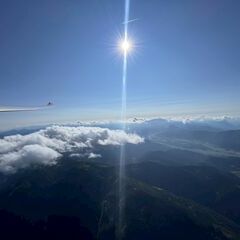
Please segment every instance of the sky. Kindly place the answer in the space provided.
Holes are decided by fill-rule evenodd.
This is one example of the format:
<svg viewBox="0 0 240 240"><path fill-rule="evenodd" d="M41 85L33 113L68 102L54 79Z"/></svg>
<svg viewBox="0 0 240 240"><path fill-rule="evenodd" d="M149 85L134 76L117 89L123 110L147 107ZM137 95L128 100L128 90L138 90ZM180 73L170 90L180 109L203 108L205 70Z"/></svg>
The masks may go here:
<svg viewBox="0 0 240 240"><path fill-rule="evenodd" d="M37 106L45 104L50 101L54 102L55 107L48 110L20 113L0 113L0 129L57 122L61 122L120 118L121 111L122 57L118 45L123 33L124 5L124 0L26 0L22 1L14 0L0 0L0 106ZM129 56L127 87L127 100L128 116L146 116L194 115L198 114L209 115L240 115L239 103L240 99L240 30L239 26L240 18L240 0L130 0L130 19L138 19L129 24L129 35L135 46Z"/></svg>

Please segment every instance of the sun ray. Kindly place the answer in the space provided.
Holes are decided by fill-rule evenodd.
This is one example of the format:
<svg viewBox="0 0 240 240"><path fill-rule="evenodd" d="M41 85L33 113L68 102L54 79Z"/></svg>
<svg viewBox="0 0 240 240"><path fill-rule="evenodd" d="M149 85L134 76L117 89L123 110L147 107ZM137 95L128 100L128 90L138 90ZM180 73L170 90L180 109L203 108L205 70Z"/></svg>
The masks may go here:
<svg viewBox="0 0 240 240"><path fill-rule="evenodd" d="M131 45L128 39L128 26L129 18L130 0L125 0L125 8L124 23L125 21L124 28L124 38L122 41L121 47L123 52L123 63L122 84L122 103L121 114L122 128L125 132L126 128L126 103L127 95L126 91L127 83L127 68L128 58L127 58L129 50L131 49L130 45ZM119 173L119 209L118 216L117 237L119 239L123 239L124 235L125 223L124 218L125 220L125 165L126 158L125 153L125 146L124 143L121 147L120 152Z"/></svg>

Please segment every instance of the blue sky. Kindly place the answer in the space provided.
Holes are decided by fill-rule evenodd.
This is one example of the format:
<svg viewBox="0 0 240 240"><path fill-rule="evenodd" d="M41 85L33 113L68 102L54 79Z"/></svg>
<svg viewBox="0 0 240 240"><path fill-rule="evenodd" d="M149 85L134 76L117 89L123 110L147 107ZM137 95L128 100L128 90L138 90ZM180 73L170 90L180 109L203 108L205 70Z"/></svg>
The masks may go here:
<svg viewBox="0 0 240 240"><path fill-rule="evenodd" d="M44 0L40 1L30 0L23 1L13 0L1 0L0 8L0 105L27 106L41 105L50 101L55 102L55 108L45 111L22 113L2 113L0 119L0 129L24 125L40 124L48 122L119 118L121 110L121 83L122 59L117 47L118 41L123 29L124 1L100 0ZM238 115L240 111L239 107L240 97L240 30L239 26L240 18L240 2L236 0L174 0L131 0L130 19L140 19L130 24L129 33L136 45L129 59L128 87L127 91L129 116L159 116L179 114L218 114Z"/></svg>

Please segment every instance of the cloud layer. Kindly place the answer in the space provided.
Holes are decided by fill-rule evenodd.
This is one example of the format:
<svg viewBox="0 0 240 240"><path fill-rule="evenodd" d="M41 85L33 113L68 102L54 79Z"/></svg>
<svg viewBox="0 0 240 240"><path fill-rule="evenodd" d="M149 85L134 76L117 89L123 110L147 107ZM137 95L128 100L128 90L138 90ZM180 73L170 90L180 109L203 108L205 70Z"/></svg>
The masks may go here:
<svg viewBox="0 0 240 240"><path fill-rule="evenodd" d="M52 126L34 133L26 135L14 135L5 137L0 140L0 171L3 172L13 173L21 168L25 168L33 164L37 164L52 165L56 164L58 159L62 156L62 153L69 152L75 152L81 149L94 149L95 146L100 145L120 145L128 143L133 144L143 143L144 139L135 134L129 134L121 130L111 130L106 128L94 127L86 127L82 126L78 127ZM100 157L102 156L92 152L88 154L88 158L93 158Z"/></svg>

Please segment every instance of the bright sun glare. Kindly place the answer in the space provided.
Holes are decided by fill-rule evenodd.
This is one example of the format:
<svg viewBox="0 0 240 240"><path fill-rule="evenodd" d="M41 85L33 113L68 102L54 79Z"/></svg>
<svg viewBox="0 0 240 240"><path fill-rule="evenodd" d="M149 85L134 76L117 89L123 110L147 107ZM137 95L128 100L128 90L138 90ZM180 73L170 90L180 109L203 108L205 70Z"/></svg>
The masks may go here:
<svg viewBox="0 0 240 240"><path fill-rule="evenodd" d="M120 48L123 53L127 53L131 51L133 47L133 46L130 40L122 40L120 43Z"/></svg>

